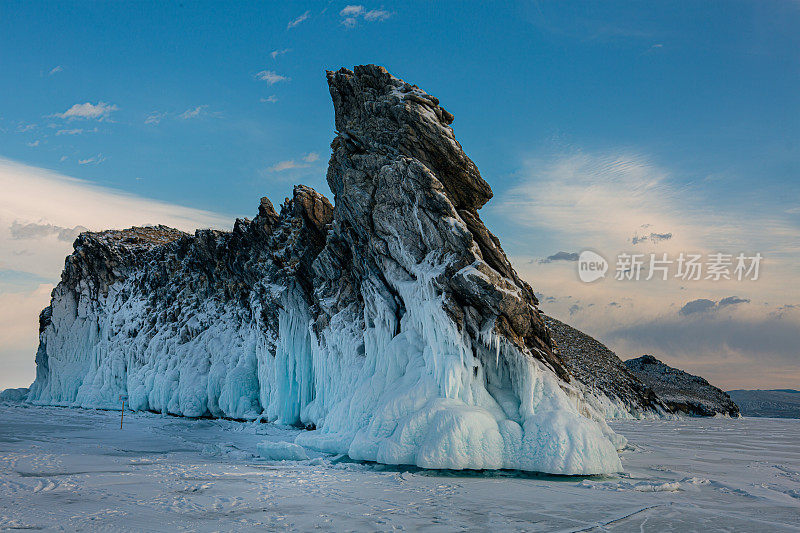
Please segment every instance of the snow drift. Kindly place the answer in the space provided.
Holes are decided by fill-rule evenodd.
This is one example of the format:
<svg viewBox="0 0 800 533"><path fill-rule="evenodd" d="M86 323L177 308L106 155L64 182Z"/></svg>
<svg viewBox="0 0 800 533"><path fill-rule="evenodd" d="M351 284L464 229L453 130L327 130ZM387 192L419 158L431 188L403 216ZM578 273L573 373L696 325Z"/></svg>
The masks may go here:
<svg viewBox="0 0 800 533"><path fill-rule="evenodd" d="M81 234L48 307L41 314L36 379L27 398L34 403L117 408L119 394L128 394L130 408L183 415L259 419L308 427L296 444L330 453L345 453L354 459L452 469L518 469L563 474L595 474L621 471L617 450L625 441L607 427L591 393L566 370L539 312L533 290L514 271L494 235L483 224L477 212L492 196L491 190L452 134L452 117L434 97L373 65L327 73L338 129L327 174L335 205L308 187L297 186L278 214L264 198L254 220L237 220L232 232L201 230L190 236L163 226Z"/></svg>

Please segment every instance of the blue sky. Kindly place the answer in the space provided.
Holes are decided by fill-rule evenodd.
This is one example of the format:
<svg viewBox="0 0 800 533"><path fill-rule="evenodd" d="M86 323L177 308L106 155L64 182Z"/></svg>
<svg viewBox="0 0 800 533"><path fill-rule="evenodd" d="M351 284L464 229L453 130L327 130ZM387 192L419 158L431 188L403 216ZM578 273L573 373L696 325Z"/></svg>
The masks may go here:
<svg viewBox="0 0 800 533"><path fill-rule="evenodd" d="M524 275L540 291L584 300L577 312L567 300L544 310L567 318L613 345L625 359L645 350L694 370L707 372L723 358L744 357L741 370L718 378L726 384L746 387L747 354L710 353L704 361L693 357L691 348L664 344L652 330L662 317L658 311L696 299L748 298L750 311L739 316L707 318L719 329L716 345L724 344L725 324L734 329L774 312L795 321L779 309L800 303L795 281L800 201L800 2L548 3L450 2L349 4L345 2L240 3L4 2L0 6L0 157L18 177L48 171L51 179L78 178L85 187L99 187L159 203L165 217L173 205L188 208L183 220L222 225L236 216L254 216L261 195L280 203L295 183L305 183L329 194L324 178L334 120L324 70L375 62L439 98L455 116L455 134L497 195L481 213ZM611 255L626 244L613 237L615 229L629 235L651 215L679 244L711 250L760 250L774 259L771 277L756 287L635 288L628 316L590 313L588 301L613 298L614 285L590 294L574 282L574 265L540 265L537 260L558 252L594 248ZM547 211L548 225L537 215L553 204L542 205L540 190L560 199L564 182L602 192L591 202L598 218L624 210L628 214L602 234L590 234L566 210ZM30 242L26 248L8 248L0 262L0 289L34 290L44 278L56 281L63 259L47 258L47 269L19 260L46 245ZM775 372L798 361L791 333L782 332L787 344L776 345ZM59 225L51 216L32 212L5 213L10 222ZM59 223L66 227L101 225L104 219L84 222L79 212ZM639 341L623 331L651 331ZM645 181L655 185L631 196ZM651 322L640 323L644 308ZM14 247L23 241L10 232Z"/></svg>

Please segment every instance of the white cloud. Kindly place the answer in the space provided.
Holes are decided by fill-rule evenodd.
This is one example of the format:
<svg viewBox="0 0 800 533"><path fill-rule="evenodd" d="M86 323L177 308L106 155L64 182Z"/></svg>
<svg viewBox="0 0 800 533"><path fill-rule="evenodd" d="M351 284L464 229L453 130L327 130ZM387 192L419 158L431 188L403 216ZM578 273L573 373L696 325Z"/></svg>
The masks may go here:
<svg viewBox="0 0 800 533"><path fill-rule="evenodd" d="M348 5L340 11L340 16L345 17L350 17L357 16L361 14L365 11L363 5Z"/></svg>
<svg viewBox="0 0 800 533"><path fill-rule="evenodd" d="M263 103L275 103L279 100L278 99L275 95L270 95L270 96L266 98L262 98L259 100Z"/></svg>
<svg viewBox="0 0 800 533"><path fill-rule="evenodd" d="M272 51L270 54L273 60L280 56L285 54L292 50L288 48L284 49L277 50L279 49L277 49Z"/></svg>
<svg viewBox="0 0 800 533"><path fill-rule="evenodd" d="M38 126L35 124L20 124L17 128L16 132L22 133L34 130Z"/></svg>
<svg viewBox="0 0 800 533"><path fill-rule="evenodd" d="M31 222L32 223L21 223L15 219L9 228L11 236L14 240L29 239L36 239L52 235L56 236L58 240L72 243L81 232L88 231L88 228L81 226L76 226L69 228L59 226L51 224Z"/></svg>
<svg viewBox="0 0 800 533"><path fill-rule="evenodd" d="M606 341L623 359L650 353L725 385L735 385L736 375L726 370L725 357L735 358L739 369L756 367L758 358L766 354L742 350L728 344L723 332L743 323L755 323L769 311L797 299L785 291L800 274L797 238L800 229L790 216L765 208L757 209L743 193L740 203L723 207L715 197L714 189L691 187L645 157L622 152L569 154L528 161L518 184L485 207L488 216L503 219L500 236L520 274L548 299L542 298L542 310ZM759 281L684 281L676 278L633 281L615 281L616 258L619 253L667 253L673 261L679 253L762 253L765 257ZM692 299L726 303L707 315L722 324L734 320L730 328L720 326L708 330L709 337L693 363L691 340L680 335L678 326L658 336L658 324L673 325L697 320L702 314L679 314L680 309ZM607 278L588 285L578 279L576 261L539 261L554 250L582 251L590 248L610 261ZM749 300L748 304L728 305L733 294L737 302ZM639 326L651 332L636 336ZM718 368L702 366L714 360ZM640 237L634 245L631 235ZM646 228L647 239L641 238Z"/></svg>
<svg viewBox="0 0 800 533"><path fill-rule="evenodd" d="M357 26L358 22L361 20L368 22L382 21L388 19L392 14L391 12L381 9L366 10L363 5L347 5L339 13L342 18L341 22L345 27L350 28Z"/></svg>
<svg viewBox="0 0 800 533"><path fill-rule="evenodd" d="M144 122L147 124L157 125L167 116L167 112L154 112L147 116Z"/></svg>
<svg viewBox="0 0 800 533"><path fill-rule="evenodd" d="M380 21L388 19L391 15L391 13L387 11L383 10L376 9L368 11L364 14L364 19L367 21Z"/></svg>
<svg viewBox="0 0 800 533"><path fill-rule="evenodd" d="M37 147L40 143L39 139L34 141L26 143L28 147Z"/></svg>
<svg viewBox="0 0 800 533"><path fill-rule="evenodd" d="M48 305L53 284L40 284L32 291L0 291L0 360L3 366L3 371L0 375L0 390L12 387L28 387L35 377L35 365L34 360L38 342L38 316L40 311Z"/></svg>
<svg viewBox="0 0 800 533"><path fill-rule="evenodd" d="M74 129L63 129L57 130L56 134L57 136L66 135L79 135L85 133L93 133L98 131L98 127L91 129L76 128Z"/></svg>
<svg viewBox="0 0 800 533"><path fill-rule="evenodd" d="M208 105L199 105L194 108L190 108L180 115L179 114L179 118L186 120L200 117L206 115L207 111Z"/></svg>
<svg viewBox="0 0 800 533"><path fill-rule="evenodd" d="M294 159L281 161L272 166L267 169L270 172L280 172L292 169L301 168L306 168L312 165L310 164L319 160L319 155L313 151L301 157L299 161Z"/></svg>
<svg viewBox="0 0 800 533"><path fill-rule="evenodd" d="M131 226L162 223L186 231L204 227L230 229L232 218L209 212L145 198L120 191L96 186L89 182L72 178L47 170L0 158L0 241L0 258L3 270L27 273L33 281L42 278L51 281L36 288L26 287L0 291L0 360L4 368L0 375L0 388L28 385L32 381L38 330L37 313L47 304L52 287L58 280L66 257L72 249L69 237L84 227L96 231L112 228L119 229Z"/></svg>
<svg viewBox="0 0 800 533"><path fill-rule="evenodd" d="M269 171L274 172L279 172L291 169L304 167L308 165L299 164L294 160L284 160L286 161L281 161L272 166L268 168Z"/></svg>
<svg viewBox="0 0 800 533"><path fill-rule="evenodd" d="M93 104L87 102L82 104L76 104L63 113L56 113L53 116L67 120L82 119L94 119L100 121L108 119L113 111L119 110L116 105L100 102Z"/></svg>
<svg viewBox="0 0 800 533"><path fill-rule="evenodd" d="M257 73L255 77L260 80L265 81L270 85L274 85L274 84L279 82L290 81L290 78L278 74L274 71L268 70L264 70Z"/></svg>
<svg viewBox="0 0 800 533"><path fill-rule="evenodd" d="M61 72L64 70L62 66L60 65L58 65L50 70L47 74L51 76L57 73Z"/></svg>
<svg viewBox="0 0 800 533"><path fill-rule="evenodd" d="M310 11L306 11L295 19L289 22L287 26L287 30L293 28L297 26L306 20L310 17Z"/></svg>
<svg viewBox="0 0 800 533"><path fill-rule="evenodd" d="M79 160L78 162L80 165L84 165L93 164L97 165L105 161L105 157L101 154L90 157L86 159Z"/></svg>

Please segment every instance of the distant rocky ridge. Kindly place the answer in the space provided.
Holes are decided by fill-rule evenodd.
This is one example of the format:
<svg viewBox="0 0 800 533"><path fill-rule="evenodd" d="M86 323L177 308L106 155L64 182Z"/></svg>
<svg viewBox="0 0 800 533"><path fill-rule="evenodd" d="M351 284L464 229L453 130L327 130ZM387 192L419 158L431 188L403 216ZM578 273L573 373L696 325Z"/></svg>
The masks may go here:
<svg viewBox="0 0 800 533"><path fill-rule="evenodd" d="M743 416L781 418L800 418L800 391L792 389L777 389L773 390L734 390L728 391L728 395L738 405Z"/></svg>
<svg viewBox="0 0 800 533"><path fill-rule="evenodd" d="M693 375L667 365L663 363L651 355L644 355L638 358L628 360L624 363L635 376L654 391L659 398L675 412L681 412L701 416L710 416L721 414L734 417L740 414L738 406L731 400L730 396L701 377Z"/></svg>

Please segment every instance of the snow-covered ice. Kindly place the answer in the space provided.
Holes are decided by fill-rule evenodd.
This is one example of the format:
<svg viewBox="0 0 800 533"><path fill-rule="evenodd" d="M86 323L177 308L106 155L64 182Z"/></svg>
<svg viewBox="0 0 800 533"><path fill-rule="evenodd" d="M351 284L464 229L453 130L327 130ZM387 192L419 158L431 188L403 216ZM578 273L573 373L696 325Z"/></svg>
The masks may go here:
<svg viewBox="0 0 800 533"><path fill-rule="evenodd" d="M263 458L276 461L287 460L297 461L308 459L308 455L304 448L294 443L286 442L264 441L257 445L258 454Z"/></svg>
<svg viewBox="0 0 800 533"><path fill-rule="evenodd" d="M625 473L612 476L574 477L536 475L510 471L477 472L435 471L357 462L308 450L308 459L297 461L269 461L258 456L260 442L291 443L302 431L297 428L217 419L191 419L139 412L126 414L124 428L119 430L119 412L57 408L0 403L0 528L91 529L124 531L227 530L374 530L613 531L798 531L800 523L800 420L742 419L629 420L612 422L613 428L630 439L621 455Z"/></svg>

